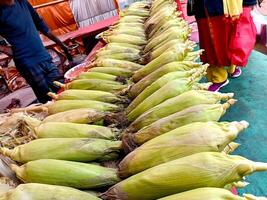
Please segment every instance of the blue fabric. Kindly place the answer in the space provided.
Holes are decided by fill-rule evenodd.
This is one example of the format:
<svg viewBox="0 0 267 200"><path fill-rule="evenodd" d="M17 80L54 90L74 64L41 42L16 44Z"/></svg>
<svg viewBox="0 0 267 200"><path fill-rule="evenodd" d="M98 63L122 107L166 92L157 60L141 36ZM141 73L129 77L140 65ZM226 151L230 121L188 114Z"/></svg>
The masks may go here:
<svg viewBox="0 0 267 200"><path fill-rule="evenodd" d="M40 103L45 103L50 100L51 100L47 93L51 91L57 93L57 92L59 88L53 84L54 81L58 81L63 82L63 78L60 74L57 68L52 62L51 60L46 60L48 61L39 62L38 64L30 65L19 64L16 66L21 75L26 78L26 79L28 83L32 88L37 98Z"/></svg>
<svg viewBox="0 0 267 200"><path fill-rule="evenodd" d="M15 0L15 4L11 6L0 6L0 35L6 39L10 43L12 47L16 64L25 65L37 64L38 63L47 60L51 58L43 45L39 35L39 31L43 33L48 33L49 29L33 8L28 2L27 0Z"/></svg>

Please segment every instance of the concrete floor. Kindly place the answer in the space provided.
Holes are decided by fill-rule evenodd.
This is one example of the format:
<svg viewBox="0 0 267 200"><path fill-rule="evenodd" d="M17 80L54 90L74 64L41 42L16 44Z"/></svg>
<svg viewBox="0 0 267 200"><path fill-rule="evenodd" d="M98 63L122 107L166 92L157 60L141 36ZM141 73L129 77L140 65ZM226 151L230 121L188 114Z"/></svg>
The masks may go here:
<svg viewBox="0 0 267 200"><path fill-rule="evenodd" d="M243 71L242 76L237 79L231 81L229 85L222 90L222 92L234 92L236 95L235 99L238 99L238 103L230 109L223 119L227 121L245 120L249 122L250 126L247 131L240 135L237 141L242 144L235 153L243 156L254 161L267 162L267 56L254 51L251 56L247 67ZM267 196L267 172L261 172L247 177L246 181L251 183L244 189L240 190L240 193L251 193L257 195L263 195Z"/></svg>

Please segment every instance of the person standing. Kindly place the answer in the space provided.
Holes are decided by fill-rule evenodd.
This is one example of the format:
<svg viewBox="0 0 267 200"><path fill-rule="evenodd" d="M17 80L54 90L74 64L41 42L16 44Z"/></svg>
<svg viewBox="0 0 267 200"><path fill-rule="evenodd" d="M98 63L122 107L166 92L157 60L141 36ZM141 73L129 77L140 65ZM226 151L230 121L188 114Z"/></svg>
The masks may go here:
<svg viewBox="0 0 267 200"><path fill-rule="evenodd" d="M56 92L60 89L53 85L54 80L63 81L63 78L60 74L56 66L52 63L52 59L42 43L39 33L39 31L52 40L63 49L65 53L69 56L68 47L57 38L49 29L43 20L29 3L27 0L0 0L0 34L11 46L0 45L0 52L1 52L13 57L17 69L32 88L39 102L44 103L52 99L46 94L51 91Z"/></svg>
<svg viewBox="0 0 267 200"><path fill-rule="evenodd" d="M257 4L256 0L196 0L194 3L194 14L196 18L199 30L200 48L204 49L205 51L201 57L202 62L211 64L207 71L207 77L209 81L213 83L208 90L212 91L218 91L229 83L228 77L236 78L240 76L242 72L240 67L246 66L250 54L254 47L256 40L256 29L251 14L252 7ZM224 68L228 66L228 70Z"/></svg>

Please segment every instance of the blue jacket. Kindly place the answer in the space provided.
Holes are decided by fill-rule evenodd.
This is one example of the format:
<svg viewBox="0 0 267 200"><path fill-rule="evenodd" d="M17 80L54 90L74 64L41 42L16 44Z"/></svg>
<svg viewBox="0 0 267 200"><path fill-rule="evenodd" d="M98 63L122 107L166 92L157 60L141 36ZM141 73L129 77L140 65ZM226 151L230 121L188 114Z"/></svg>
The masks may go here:
<svg viewBox="0 0 267 200"><path fill-rule="evenodd" d="M48 33L49 29L44 22L35 11L31 5L29 4L27 0L15 0L15 4L11 6L0 6L0 35L3 37L11 44L16 64L26 65L32 65L37 64L43 61L50 60L51 58L44 46L41 40L39 35L39 31L43 33Z"/></svg>
<svg viewBox="0 0 267 200"><path fill-rule="evenodd" d="M205 18L208 16L221 16L224 14L223 5L223 1L221 0L195 0L195 17L198 18ZM257 0L243 0L243 5L246 6L252 6L257 4Z"/></svg>

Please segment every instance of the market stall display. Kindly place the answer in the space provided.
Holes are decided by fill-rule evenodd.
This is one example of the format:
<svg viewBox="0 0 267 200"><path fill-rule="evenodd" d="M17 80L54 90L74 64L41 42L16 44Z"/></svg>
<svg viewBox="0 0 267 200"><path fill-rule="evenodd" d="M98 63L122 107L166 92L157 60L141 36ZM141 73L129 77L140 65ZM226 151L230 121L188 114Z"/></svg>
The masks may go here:
<svg viewBox="0 0 267 200"><path fill-rule="evenodd" d="M194 51L195 44L189 40L191 30L177 11L175 1L163 0L134 2L121 16L120 20L100 36L108 43L98 51L87 71L82 73L69 83L55 83L65 90L59 94L48 93L55 100L47 104L12 110L8 122L0 124L8 133L15 130L25 136L29 136L31 141L21 141L20 145L2 145L1 152L19 163L10 165L23 184L3 195L3 199L23 199L18 196L22 190L34 200L37 194L35 188L40 188L40 199L61 199L64 195L70 194L66 199L145 200L168 199L245 199L267 199L246 195L242 197L232 195L227 189L234 187L245 187L244 177L255 172L267 171L267 163L255 162L240 156L229 155L240 145L234 142L238 135L249 126L248 121L224 122L219 120L236 101L233 93L215 93L207 91L208 83L199 83L209 65L197 62L202 50ZM89 194L75 189L86 190L94 190L96 193ZM66 193L62 196L54 193L55 189ZM14 126L17 122L21 127Z"/></svg>

